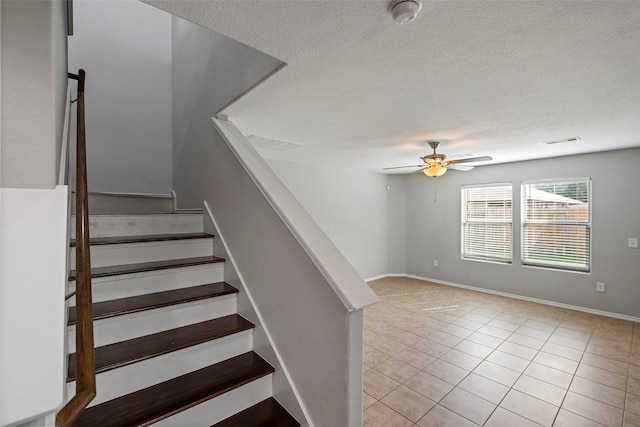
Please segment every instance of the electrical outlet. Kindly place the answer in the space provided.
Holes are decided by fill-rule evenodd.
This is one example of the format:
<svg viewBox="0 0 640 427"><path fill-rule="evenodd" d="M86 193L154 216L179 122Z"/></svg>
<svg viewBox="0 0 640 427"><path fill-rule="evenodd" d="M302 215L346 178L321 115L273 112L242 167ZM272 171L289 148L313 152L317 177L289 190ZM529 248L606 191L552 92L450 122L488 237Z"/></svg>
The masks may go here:
<svg viewBox="0 0 640 427"><path fill-rule="evenodd" d="M434 259L433 261L433 265L434 267L438 267L439 264L437 259Z"/></svg>
<svg viewBox="0 0 640 427"><path fill-rule="evenodd" d="M638 238L628 238L628 247L631 248L638 248Z"/></svg>
<svg viewBox="0 0 640 427"><path fill-rule="evenodd" d="M605 292L605 283L603 282L597 282L596 285L596 291L601 292Z"/></svg>

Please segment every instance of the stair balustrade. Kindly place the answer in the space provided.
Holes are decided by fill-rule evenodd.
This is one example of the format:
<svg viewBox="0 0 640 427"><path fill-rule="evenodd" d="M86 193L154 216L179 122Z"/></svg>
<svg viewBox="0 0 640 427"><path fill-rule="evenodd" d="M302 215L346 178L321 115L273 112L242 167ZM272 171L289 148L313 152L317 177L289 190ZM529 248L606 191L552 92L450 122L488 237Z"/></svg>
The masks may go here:
<svg viewBox="0 0 640 427"><path fill-rule="evenodd" d="M77 74L68 73L68 78L78 80L77 99L76 189L76 289L75 293L76 303L76 341L77 345L76 384L76 393L58 413L56 417L56 427L69 427L82 413L96 395L95 358L93 327L91 276L89 221L86 160L85 103L84 99L85 71L81 68Z"/></svg>

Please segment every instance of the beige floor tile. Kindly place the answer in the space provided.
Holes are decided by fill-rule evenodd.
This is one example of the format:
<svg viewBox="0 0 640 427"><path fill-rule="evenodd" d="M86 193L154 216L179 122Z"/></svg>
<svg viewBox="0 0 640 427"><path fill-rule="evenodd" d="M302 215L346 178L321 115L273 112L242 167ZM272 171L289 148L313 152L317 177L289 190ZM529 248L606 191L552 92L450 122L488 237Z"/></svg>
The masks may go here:
<svg viewBox="0 0 640 427"><path fill-rule="evenodd" d="M498 338L504 340L508 338L512 333L512 332L492 326L486 325L482 327L476 331L496 338Z"/></svg>
<svg viewBox="0 0 640 427"><path fill-rule="evenodd" d="M474 331L454 324L450 324L440 329L440 331L459 338L464 339L471 335Z"/></svg>
<svg viewBox="0 0 640 427"><path fill-rule="evenodd" d="M497 405L459 388L456 388L448 394L439 404L443 406L471 421L479 425L483 425Z"/></svg>
<svg viewBox="0 0 640 427"><path fill-rule="evenodd" d="M505 409L498 407L484 425L486 427L517 427L539 427L540 425L529 420Z"/></svg>
<svg viewBox="0 0 640 427"><path fill-rule="evenodd" d="M506 386L511 387L516 381L520 375L520 373L488 361L484 361L473 370L473 372L484 377Z"/></svg>
<svg viewBox="0 0 640 427"><path fill-rule="evenodd" d="M390 358L391 356L387 354L368 345L364 345L363 352L363 358L364 362L367 366L374 367Z"/></svg>
<svg viewBox="0 0 640 427"><path fill-rule="evenodd" d="M573 375L567 373L550 367L533 362L528 367L525 371L524 374L549 383L565 389L569 387L573 377Z"/></svg>
<svg viewBox="0 0 640 427"><path fill-rule="evenodd" d="M585 343L585 347L592 334L592 331L586 332L583 330L575 329L562 324L557 327L552 336L556 336L556 335L581 341Z"/></svg>
<svg viewBox="0 0 640 427"><path fill-rule="evenodd" d="M628 379L627 388L627 392L636 395L640 395L640 380L630 377Z"/></svg>
<svg viewBox="0 0 640 427"><path fill-rule="evenodd" d="M399 414L387 406L380 402L376 402L364 411L363 416L363 427L409 427L413 426L413 422Z"/></svg>
<svg viewBox="0 0 640 427"><path fill-rule="evenodd" d="M541 330L525 326L521 326L516 332L516 333L534 338L545 341L551 336L551 332Z"/></svg>
<svg viewBox="0 0 640 427"><path fill-rule="evenodd" d="M380 399L400 385L399 383L388 377L372 369L364 374L363 375L363 391L375 398Z"/></svg>
<svg viewBox="0 0 640 427"><path fill-rule="evenodd" d="M558 356L547 353L541 352L534 358L534 362L560 370L567 373L574 374L578 366L578 362Z"/></svg>
<svg viewBox="0 0 640 427"><path fill-rule="evenodd" d="M616 360L624 362L629 362L630 354L630 344L619 342L621 341L605 340L606 339L595 340L593 337L587 346L586 350L587 352L610 358Z"/></svg>
<svg viewBox="0 0 640 427"><path fill-rule="evenodd" d="M442 360L469 371L474 369L482 360L482 359L460 351L453 349L440 356L440 360Z"/></svg>
<svg viewBox="0 0 640 427"><path fill-rule="evenodd" d="M453 325L467 329L472 331L476 331L485 324L477 322L463 318L460 318L453 322L452 321L452 325Z"/></svg>
<svg viewBox="0 0 640 427"><path fill-rule="evenodd" d="M516 390L512 389L505 397L499 406L541 425L551 427L559 408L555 406Z"/></svg>
<svg viewBox="0 0 640 427"><path fill-rule="evenodd" d="M437 405L429 411L416 425L420 427L477 427L478 425L451 411L450 410L439 405Z"/></svg>
<svg viewBox="0 0 640 427"><path fill-rule="evenodd" d="M640 396L639 396L632 394L627 394L626 399L626 403L625 410L633 413L637 415L640 415Z"/></svg>
<svg viewBox="0 0 640 427"><path fill-rule="evenodd" d="M609 371L581 363L576 372L576 376L584 378L622 390L626 390L627 380L626 376L617 374Z"/></svg>
<svg viewBox="0 0 640 427"><path fill-rule="evenodd" d="M411 389L404 386L400 386L384 397L381 401L388 406L411 421L416 422L426 414L436 403Z"/></svg>
<svg viewBox="0 0 640 427"><path fill-rule="evenodd" d="M399 383L403 383L421 370L408 364L393 357L378 365L373 369L396 381Z"/></svg>
<svg viewBox="0 0 640 427"><path fill-rule="evenodd" d="M456 385L464 378L469 374L469 371L456 366L442 360L438 359L431 364L426 367L423 371L443 380L453 385Z"/></svg>
<svg viewBox="0 0 640 427"><path fill-rule="evenodd" d="M469 320L485 325L494 318L490 316L487 316L476 313L468 313L461 318Z"/></svg>
<svg viewBox="0 0 640 427"><path fill-rule="evenodd" d="M633 378L640 379L640 365L630 364L629 363L628 375Z"/></svg>
<svg viewBox="0 0 640 427"><path fill-rule="evenodd" d="M548 340L549 343L559 344L560 345L584 352L586 348L589 338L584 339L580 338L576 338L568 336L563 335L557 331L555 331Z"/></svg>
<svg viewBox="0 0 640 427"><path fill-rule="evenodd" d="M501 345L504 341L503 339L497 338L479 332L475 332L466 339L466 340L494 349Z"/></svg>
<svg viewBox="0 0 640 427"><path fill-rule="evenodd" d="M363 410L366 409L372 405L376 402L377 402L377 399L376 399L370 395L365 392L363 392Z"/></svg>
<svg viewBox="0 0 640 427"><path fill-rule="evenodd" d="M549 403L555 406L560 406L566 393L566 389L535 378L527 375L522 375L514 385L513 389L517 390L534 397Z"/></svg>
<svg viewBox="0 0 640 427"><path fill-rule="evenodd" d="M591 398L569 391L562 404L562 408L568 411L610 427L617 427L622 424L623 414L622 410L611 406Z"/></svg>
<svg viewBox="0 0 640 427"><path fill-rule="evenodd" d="M500 365L518 372L523 372L526 368L529 365L530 361L514 355L497 350L485 359L488 361Z"/></svg>
<svg viewBox="0 0 640 427"><path fill-rule="evenodd" d="M436 402L439 402L448 392L452 390L454 386L434 376L424 372L420 372L404 383L405 386L411 389Z"/></svg>
<svg viewBox="0 0 640 427"><path fill-rule="evenodd" d="M412 348L410 348L398 353L393 357L419 369L422 369L437 359L432 356Z"/></svg>
<svg viewBox="0 0 640 427"><path fill-rule="evenodd" d="M585 353L580 361L582 363L622 375L627 375L629 368L629 363L619 361L598 355L591 353Z"/></svg>
<svg viewBox="0 0 640 427"><path fill-rule="evenodd" d="M471 373L462 381L458 384L458 388L465 390L492 403L497 404L499 403L509 390L509 388L501 384L479 375Z"/></svg>
<svg viewBox="0 0 640 427"><path fill-rule="evenodd" d="M522 324L510 322L506 320L495 318L486 325L490 326L505 330L511 332L513 332L517 330L521 325Z"/></svg>
<svg viewBox="0 0 640 427"><path fill-rule="evenodd" d="M535 422L546 425L553 421L553 408L562 405L553 424L559 427L593 427L597 425L640 426L640 323L600 316L406 278L388 278L371 282L372 289L382 298L380 303L364 310L363 404L365 426L406 426L421 427L444 426L467 427L484 423L489 427L526 427ZM483 410L497 403L502 406L485 415ZM442 402L460 413L449 410L435 402ZM477 424L459 414L463 413ZM478 406L474 402L487 403Z"/></svg>
<svg viewBox="0 0 640 427"><path fill-rule="evenodd" d="M513 333L506 341L511 342L525 346L537 350L541 349L546 342L543 340L531 337L517 333Z"/></svg>
<svg viewBox="0 0 640 427"><path fill-rule="evenodd" d="M389 355L393 355L406 349L409 347L397 341L388 338L388 336L378 335L371 341L367 343L370 346Z"/></svg>
<svg viewBox="0 0 640 427"><path fill-rule="evenodd" d="M427 339L421 339L415 344L414 344L413 348L437 358L441 356L445 353L450 350L450 347L431 341Z"/></svg>
<svg viewBox="0 0 640 427"><path fill-rule="evenodd" d="M595 399L599 401L624 410L626 393L622 390L619 390L615 388L577 376L573 380L569 390L576 393Z"/></svg>
<svg viewBox="0 0 640 427"><path fill-rule="evenodd" d="M625 412L624 414L624 418L623 427L640 427L640 415L637 415L629 412Z"/></svg>
<svg viewBox="0 0 640 427"><path fill-rule="evenodd" d="M433 331L428 334L428 339L451 348L454 347L464 339L449 334L441 331Z"/></svg>
<svg viewBox="0 0 640 427"><path fill-rule="evenodd" d="M455 347L455 349L471 355L482 359L486 358L493 350L492 348L476 343L466 340L464 340Z"/></svg>
<svg viewBox="0 0 640 427"><path fill-rule="evenodd" d="M602 427L602 424L596 422L580 416L571 412L567 411L561 408L552 427Z"/></svg>
<svg viewBox="0 0 640 427"><path fill-rule="evenodd" d="M541 351L548 353L566 358L570 360L579 361L581 360L584 352L580 350L578 350L558 344L550 342L548 342L542 347Z"/></svg>
<svg viewBox="0 0 640 427"><path fill-rule="evenodd" d="M497 348L499 351L513 355L530 361L535 357L538 352L538 350L512 342L507 341Z"/></svg>
<svg viewBox="0 0 640 427"><path fill-rule="evenodd" d="M541 321L532 319L528 319L522 326L528 327L540 330L547 332L554 332L558 324L554 324Z"/></svg>

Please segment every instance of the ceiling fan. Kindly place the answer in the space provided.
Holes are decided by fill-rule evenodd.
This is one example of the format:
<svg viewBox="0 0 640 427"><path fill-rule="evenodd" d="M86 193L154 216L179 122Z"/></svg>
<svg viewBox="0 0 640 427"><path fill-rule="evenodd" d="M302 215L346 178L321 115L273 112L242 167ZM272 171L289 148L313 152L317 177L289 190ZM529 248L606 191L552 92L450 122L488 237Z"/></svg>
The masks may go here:
<svg viewBox="0 0 640 427"><path fill-rule="evenodd" d="M494 160L489 156L484 156L453 160L446 160L446 155L435 153L440 143L436 141L428 141L428 143L433 150L433 154L426 155L420 158L424 161L424 165L415 165L383 168L383 170L387 170L405 168L414 168L419 167L427 176L436 177L444 175L447 171L449 169L464 171L468 171L473 169L473 166L463 165L465 163L489 161Z"/></svg>

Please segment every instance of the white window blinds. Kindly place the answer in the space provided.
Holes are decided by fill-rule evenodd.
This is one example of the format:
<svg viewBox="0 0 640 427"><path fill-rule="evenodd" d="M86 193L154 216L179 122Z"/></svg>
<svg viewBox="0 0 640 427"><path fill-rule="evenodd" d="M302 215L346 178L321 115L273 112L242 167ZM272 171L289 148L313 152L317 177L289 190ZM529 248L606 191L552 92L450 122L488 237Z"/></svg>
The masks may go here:
<svg viewBox="0 0 640 427"><path fill-rule="evenodd" d="M511 263L512 259L512 185L509 183L486 186L467 186L462 188L462 258L472 259Z"/></svg>
<svg viewBox="0 0 640 427"><path fill-rule="evenodd" d="M590 271L591 216L590 208L591 194L591 187L589 178L577 178L548 182L522 182L522 264L583 271Z"/></svg>

